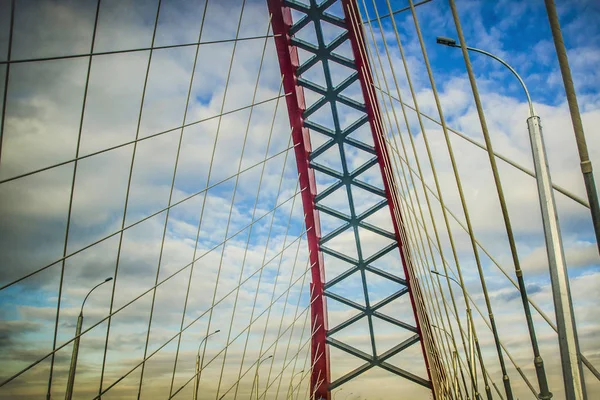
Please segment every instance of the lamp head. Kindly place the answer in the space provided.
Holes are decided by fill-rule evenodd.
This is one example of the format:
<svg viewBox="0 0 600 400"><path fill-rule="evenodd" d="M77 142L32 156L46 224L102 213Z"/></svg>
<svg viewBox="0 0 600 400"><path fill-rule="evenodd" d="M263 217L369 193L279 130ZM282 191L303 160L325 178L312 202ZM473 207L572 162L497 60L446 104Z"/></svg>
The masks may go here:
<svg viewBox="0 0 600 400"><path fill-rule="evenodd" d="M219 333L220 331L220 329L219 329L215 331L213 332L215 333Z"/></svg>
<svg viewBox="0 0 600 400"><path fill-rule="evenodd" d="M114 279L112 278L114 277L109 277L107 278L106 278L104 282L108 282Z"/></svg>
<svg viewBox="0 0 600 400"><path fill-rule="evenodd" d="M440 44L453 47L454 46L456 46L456 40L450 38L439 36L441 37L437 37L436 41L439 45Z"/></svg>

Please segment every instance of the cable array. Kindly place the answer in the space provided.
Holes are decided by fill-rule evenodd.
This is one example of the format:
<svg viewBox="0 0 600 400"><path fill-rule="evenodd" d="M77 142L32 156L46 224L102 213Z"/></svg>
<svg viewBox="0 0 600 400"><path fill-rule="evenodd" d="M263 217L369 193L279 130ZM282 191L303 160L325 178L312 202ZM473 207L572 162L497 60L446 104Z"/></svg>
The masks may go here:
<svg viewBox="0 0 600 400"><path fill-rule="evenodd" d="M303 192L291 153L296 147L289 129L281 78L272 71L277 62L270 20L265 3L242 0L229 6L213 0L177 6L169 2L117 4L98 0L93 5L73 4L67 11L80 18L82 35L75 44L67 37L58 38L51 52L28 40L31 28L26 25L27 6L12 1L8 57L0 61L5 70L0 194L4 205L2 215L8 230L23 210L37 228L13 230L14 243L21 243L3 257L4 268L0 285L5 323L19 327L3 355L0 395L57 398L245 398L255 391L268 398L302 398L307 392L310 366L306 363L315 329L308 321L311 303L307 276L311 271L300 199ZM59 83L74 77L75 85L47 90L39 79L30 93L25 79L33 79L32 70ZM56 4L40 8L38 26L56 30ZM89 299L81 309L81 327L75 330L74 318L84 296ZM76 128L46 118L64 119L78 114ZM35 135L23 118L48 127ZM235 24L216 24L223 15L235 16ZM140 37L119 36L129 29ZM77 78L78 68L83 68L83 78ZM28 248L29 243L48 244ZM64 143L59 149L52 141Z"/></svg>

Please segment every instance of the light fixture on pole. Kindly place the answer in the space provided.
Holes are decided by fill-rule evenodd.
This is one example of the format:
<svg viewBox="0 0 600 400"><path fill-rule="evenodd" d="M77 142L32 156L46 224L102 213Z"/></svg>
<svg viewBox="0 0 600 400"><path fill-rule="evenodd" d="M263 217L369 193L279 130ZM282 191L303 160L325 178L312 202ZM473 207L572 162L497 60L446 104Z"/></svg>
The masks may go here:
<svg viewBox="0 0 600 400"><path fill-rule="evenodd" d="M256 382L256 399L258 400L259 394L259 368L262 363L273 357L273 355L271 355L259 361L256 368L255 376L253 383L253 390L254 388L254 381Z"/></svg>
<svg viewBox="0 0 600 400"><path fill-rule="evenodd" d="M304 370L302 370L297 373L293 375L290 381L290 383L288 391L288 399L292 399L293 397L293 389L292 391L293 385L293 381L296 376L304 372Z"/></svg>
<svg viewBox="0 0 600 400"><path fill-rule="evenodd" d="M95 289L104 284L112 280L112 277L108 277L102 282L93 287L87 294L83 300L77 322L75 337L73 347L72 356L68 378L66 392L65 396L65 400L71 400L73 393L77 364L78 354L80 342L80 337L82 329L83 317L83 310L85 303L90 295Z"/></svg>
<svg viewBox="0 0 600 400"><path fill-rule="evenodd" d="M456 365L456 361L453 357L453 367L454 379L451 380L455 383L455 391L454 389L455 394L460 391L459 384L458 375ZM452 335L445 329L436 325L432 324L430 326L439 330L449 337L452 341ZM457 356L457 352L453 350L453 356Z"/></svg>
<svg viewBox="0 0 600 400"><path fill-rule="evenodd" d="M431 273L451 280L457 284L461 289L465 298L467 321L468 328L467 331L467 340L469 345L468 364L470 368L470 373L472 381L472 388L473 390L472 397L479 400L480 396L477 385L475 357L475 353L476 341L472 315L472 312L467 295L466 289L454 278L448 275L439 272L435 270L430 270ZM492 400L491 389L487 383L485 387L487 398ZM482 370L483 372L483 364L481 355L479 353Z"/></svg>
<svg viewBox="0 0 600 400"><path fill-rule="evenodd" d="M197 358L196 356L195 385L193 395L193 400L197 400L198 396L199 387L200 381L200 376L202 369L200 351L203 343L211 336L215 334L220 332L220 330L215 330L215 331L205 336L201 341L198 347Z"/></svg>
<svg viewBox="0 0 600 400"><path fill-rule="evenodd" d="M485 55L501 63L517 78L524 90L528 101L529 113L527 124L532 150L537 185L550 272L551 283L557 323L563 376L567 398L579 399L583 398L583 375L574 313L562 240L547 157L542 132L540 118L536 114L529 92L523 80L519 75L510 65L500 58L486 51L466 46L466 50ZM516 273L534 355L534 363L540 390L539 399L552 399L552 394L549 390L544 365L540 354L528 300L524 279L520 267ZM453 39L438 37L437 43L452 47L462 48Z"/></svg>

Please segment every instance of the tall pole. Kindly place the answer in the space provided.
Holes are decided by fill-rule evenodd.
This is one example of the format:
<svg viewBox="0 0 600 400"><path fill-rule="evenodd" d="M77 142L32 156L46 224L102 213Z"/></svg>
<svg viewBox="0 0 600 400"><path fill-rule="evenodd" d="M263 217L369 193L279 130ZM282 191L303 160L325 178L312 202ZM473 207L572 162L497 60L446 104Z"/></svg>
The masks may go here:
<svg viewBox="0 0 600 400"><path fill-rule="evenodd" d="M302 370L292 376L288 390L288 394L287 397L288 399L292 399L293 397L293 389L292 391L293 385L293 381L296 376L304 372L304 370Z"/></svg>
<svg viewBox="0 0 600 400"><path fill-rule="evenodd" d="M262 363L267 360L272 358L274 356L272 355L269 356L259 361L256 368L254 380L256 383L256 399L258 400L259 396L259 368ZM253 389L254 387L254 381L253 383Z"/></svg>
<svg viewBox="0 0 600 400"><path fill-rule="evenodd" d="M202 362L200 352L202 345L209 337L215 334L220 332L220 330L217 330L205 336L201 341L199 345L196 360L196 367L195 376L196 376L193 395L193 400L198 400L198 395L200 380L200 376L202 369Z"/></svg>
<svg viewBox="0 0 600 400"><path fill-rule="evenodd" d="M454 377L456 379L451 379L455 382L453 384L455 385L454 392L455 397L458 398L458 394L461 393L460 391L456 361L454 358L458 353L455 351L453 351L452 360L452 365ZM439 330L449 337L451 338L451 334L445 329L436 325L433 324L430 326ZM465 385L465 389L467 389L466 383ZM460 396L462 399L462 394ZM462 374L462 369L461 372Z"/></svg>
<svg viewBox="0 0 600 400"><path fill-rule="evenodd" d="M73 347L72 356L68 378L66 392L65 396L65 400L71 400L73 393L77 364L80 341L80 337L82 329L83 319L83 310L85 303L90 295L95 289L104 284L112 280L112 277L108 277L102 282L93 287L87 294L83 300L77 322L75 337Z"/></svg>
<svg viewBox="0 0 600 400"><path fill-rule="evenodd" d="M568 60L567 53L562 34L554 0L545 0L546 8L555 46L565 90L575 135L580 161L580 165L583 176L592 218L597 245L600 253L600 206L593 173L592 168L592 164L589 156L580 113Z"/></svg>
<svg viewBox="0 0 600 400"><path fill-rule="evenodd" d="M467 333L469 346L468 363L470 369L470 373L472 381L472 398L478 400L482 397L479 392L477 381L475 358L475 353L477 353L482 372L487 399L492 400L493 399L490 386L488 382L482 354L480 350L472 316L472 310L468 298L466 288L458 281L448 275L446 275L434 270L430 270L430 272L439 276L444 277L456 283L461 288L465 302L467 321Z"/></svg>
<svg viewBox="0 0 600 400"><path fill-rule="evenodd" d="M507 63L499 57L480 49L464 46L465 50L476 52L492 58L508 68L521 84L526 94L529 106L529 115L527 122L532 151L547 252L549 263L550 274L559 338L559 343L565 388L567 399L585 399L585 393L583 375L578 342L575 319L564 252L545 146L543 140L540 117L536 115L530 95L524 82L517 72ZM515 262L516 273L534 355L534 363L540 390L539 399L551 399L553 396L549 389L542 358L540 354L531 313L527 296L526 287L519 262ZM461 48L454 39L438 38L438 43L453 47Z"/></svg>

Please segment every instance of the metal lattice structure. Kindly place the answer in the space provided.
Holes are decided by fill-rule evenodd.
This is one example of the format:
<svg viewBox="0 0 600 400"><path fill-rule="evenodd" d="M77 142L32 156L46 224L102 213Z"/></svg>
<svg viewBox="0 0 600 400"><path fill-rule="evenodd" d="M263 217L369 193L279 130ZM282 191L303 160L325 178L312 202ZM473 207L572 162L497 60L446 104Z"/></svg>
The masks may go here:
<svg viewBox="0 0 600 400"><path fill-rule="evenodd" d="M303 186L312 190L303 197L308 226L320 226L319 215L325 214L331 218L329 230L313 229L308 238L313 256L313 305L313 324L325 325L313 338L313 360L312 385L318 398L329 398L329 392L373 367L377 366L427 387L431 387L430 378L423 378L390 364L387 360L412 345L421 342L424 354L435 355L433 341L423 345L419 319L427 316L414 314L414 324L399 320L379 310L406 294L414 308L415 299L411 291L412 268L408 247L402 245L401 224L388 153L383 140L380 114L376 104L357 9L353 2L342 2L343 18L328 10L337 1L313 2L308 5L293 1L285 2L271 1L270 6L275 34L280 34L278 48L286 92L293 93L287 100L290 119L297 143L301 143L296 153ZM364 361L362 365L328 384L330 374L327 345L334 346ZM411 336L390 349L377 349L373 319L379 319L411 332ZM331 328L321 322L325 308L323 296L360 311L354 316ZM368 321L370 352L364 352L344 342L342 333L363 318ZM398 285L398 290L378 302L370 299L366 273L372 273ZM359 273L364 300L361 304L334 292L337 285L344 286L344 279ZM404 268L402 272L388 264L383 270L373 265L386 254L400 249ZM323 281L328 267L320 253L328 255L343 263L341 274ZM340 251L327 244L345 234L356 244L351 250ZM376 234L375 246L367 250L361 240L364 231ZM389 211L389 220L379 218L376 223L368 223L368 219L380 210ZM325 142L311 150L310 133L324 136ZM337 209L327 205L328 196L335 197L340 191L343 198ZM354 169L349 154L367 161ZM349 107L353 112L342 121L342 107ZM291 9L301 15L293 22ZM357 131L373 135L366 140ZM314 98L313 104L306 104L305 98ZM341 55L350 47L351 56ZM307 57L299 57L299 50L304 51ZM320 75L324 77L324 83L316 81ZM365 176L373 166L376 172ZM379 186L368 182L379 181ZM393 230L382 228L391 225ZM314 176L321 173L320 180Z"/></svg>
<svg viewBox="0 0 600 400"><path fill-rule="evenodd" d="M511 38L511 23L494 21L502 9L454 0L167 0L135 1L8 0L0 3L0 310L0 399L178 399L335 400L340 393L344 400L429 399L591 399L600 394L597 318L600 214L592 164L600 146L595 134L584 136L582 120L594 127L596 105L587 98L580 110L554 0L529 5L519 38L536 50L540 36L555 43L556 60L522 80L518 55L509 62L475 45L487 44L476 36L478 17ZM554 72L560 70L565 87L527 89L526 82ZM576 140L566 141L563 133L572 122ZM493 58L493 67L475 57Z"/></svg>

